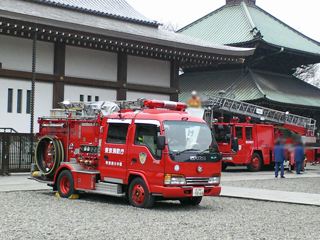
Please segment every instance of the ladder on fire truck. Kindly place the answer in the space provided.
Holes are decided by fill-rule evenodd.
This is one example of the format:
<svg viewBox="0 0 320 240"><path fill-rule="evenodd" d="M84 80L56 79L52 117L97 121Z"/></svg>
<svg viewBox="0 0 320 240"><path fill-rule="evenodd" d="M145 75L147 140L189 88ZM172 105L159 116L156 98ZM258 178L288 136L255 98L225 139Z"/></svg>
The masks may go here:
<svg viewBox="0 0 320 240"><path fill-rule="evenodd" d="M289 124L305 128L313 133L316 129L316 120L309 118L292 114L288 112L284 112L260 106L248 103L227 98L223 97L215 96L210 96L207 100L203 102L203 106L207 108L212 119L213 116L212 111L218 111L230 114L240 115L247 116L272 123L277 124Z"/></svg>

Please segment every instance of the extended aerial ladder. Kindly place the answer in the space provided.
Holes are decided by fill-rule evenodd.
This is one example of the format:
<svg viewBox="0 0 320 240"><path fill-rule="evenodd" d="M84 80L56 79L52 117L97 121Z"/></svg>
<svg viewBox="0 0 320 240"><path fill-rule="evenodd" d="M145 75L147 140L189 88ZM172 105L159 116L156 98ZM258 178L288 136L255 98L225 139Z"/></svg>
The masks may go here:
<svg viewBox="0 0 320 240"><path fill-rule="evenodd" d="M213 121L213 112L216 111L223 113L245 116L251 117L253 119L258 119L262 121L270 122L272 124L280 125L284 125L288 128L294 131L308 133L314 135L316 129L316 120L309 118L292 114L288 112L284 112L252 104L223 97L217 96L209 96L208 100L204 101L202 105L206 108L206 120Z"/></svg>

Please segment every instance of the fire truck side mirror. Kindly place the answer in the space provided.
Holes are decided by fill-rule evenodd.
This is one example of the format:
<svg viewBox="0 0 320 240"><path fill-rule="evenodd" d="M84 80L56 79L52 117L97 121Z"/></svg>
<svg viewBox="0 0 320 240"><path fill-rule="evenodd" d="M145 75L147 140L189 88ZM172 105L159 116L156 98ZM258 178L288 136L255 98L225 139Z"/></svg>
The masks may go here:
<svg viewBox="0 0 320 240"><path fill-rule="evenodd" d="M157 138L157 149L162 151L163 150L165 149L165 136L163 135L159 135Z"/></svg>
<svg viewBox="0 0 320 240"><path fill-rule="evenodd" d="M239 149L238 137L237 139L236 137L232 139L231 148L234 152L237 152Z"/></svg>

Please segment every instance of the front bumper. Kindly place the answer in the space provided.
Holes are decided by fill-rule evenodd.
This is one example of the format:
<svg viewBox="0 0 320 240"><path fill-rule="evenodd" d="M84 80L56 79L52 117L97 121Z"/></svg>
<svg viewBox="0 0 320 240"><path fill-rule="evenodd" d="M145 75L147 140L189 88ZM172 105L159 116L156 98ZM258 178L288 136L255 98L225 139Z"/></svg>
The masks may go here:
<svg viewBox="0 0 320 240"><path fill-rule="evenodd" d="M177 198L192 197L193 188L197 188L202 187L204 188L204 195L202 196L217 196L219 195L221 191L221 187L219 186L205 187L207 186L193 186L187 187L189 186L177 187L170 187L165 186L163 189L163 197L168 198Z"/></svg>

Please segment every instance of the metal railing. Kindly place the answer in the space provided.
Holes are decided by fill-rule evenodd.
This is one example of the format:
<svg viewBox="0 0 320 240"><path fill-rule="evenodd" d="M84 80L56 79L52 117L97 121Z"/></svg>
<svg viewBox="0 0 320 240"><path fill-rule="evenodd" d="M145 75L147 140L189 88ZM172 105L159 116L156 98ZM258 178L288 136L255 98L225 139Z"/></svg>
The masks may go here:
<svg viewBox="0 0 320 240"><path fill-rule="evenodd" d="M36 146L37 140L33 134L28 134L9 132L0 133L0 174L4 175L4 173L8 175L13 172L30 172L31 164L34 163L34 151Z"/></svg>

